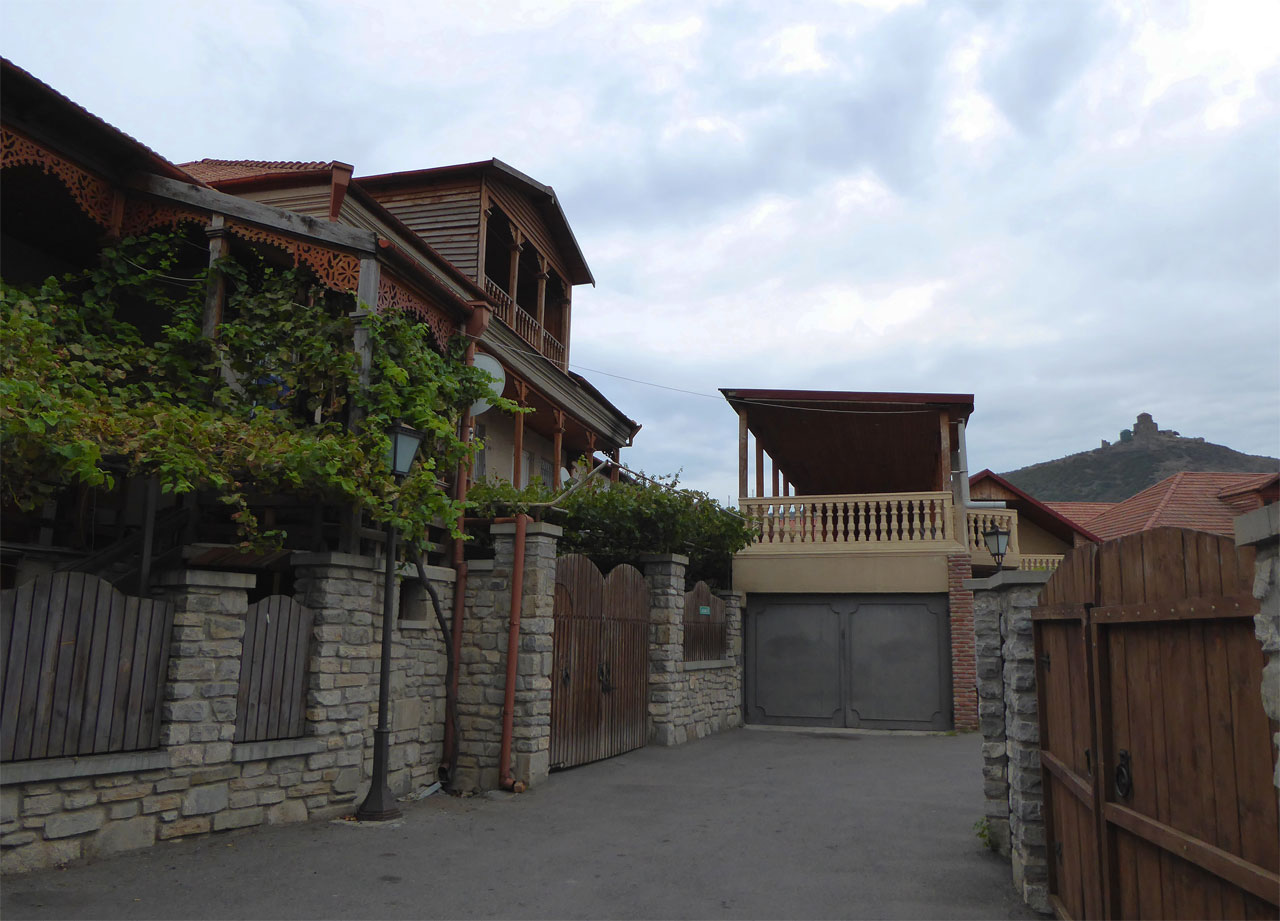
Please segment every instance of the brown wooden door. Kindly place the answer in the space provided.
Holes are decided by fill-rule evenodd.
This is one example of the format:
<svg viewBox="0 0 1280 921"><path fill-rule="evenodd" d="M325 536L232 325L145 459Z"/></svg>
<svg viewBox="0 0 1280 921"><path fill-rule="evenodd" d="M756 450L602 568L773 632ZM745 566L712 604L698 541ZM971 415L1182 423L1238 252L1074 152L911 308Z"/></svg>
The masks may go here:
<svg viewBox="0 0 1280 921"><path fill-rule="evenodd" d="M550 766L569 767L609 757L643 746L647 740L649 590L642 575L632 566L617 566L605 580L586 556L574 554L558 558L554 615Z"/></svg>
<svg viewBox="0 0 1280 921"><path fill-rule="evenodd" d="M1252 554L1215 535L1177 529L1159 529L1073 552L1047 585L1034 619L1038 654L1049 656L1037 663L1052 901L1062 917L1187 918L1275 918L1280 904L1280 819L1275 786L1274 722L1267 720L1261 704L1262 654L1253 632ZM1084 792L1081 775L1064 752L1067 737L1079 748L1078 718L1079 688L1063 686L1057 655L1071 655L1072 633L1087 638L1092 661L1083 663L1093 704L1089 719L1092 802ZM1094 835L1092 845L1081 826L1085 803ZM1076 811L1062 807L1064 798L1082 804ZM1067 614L1071 602L1080 606L1077 621ZM1080 668L1073 659L1067 673L1074 679Z"/></svg>

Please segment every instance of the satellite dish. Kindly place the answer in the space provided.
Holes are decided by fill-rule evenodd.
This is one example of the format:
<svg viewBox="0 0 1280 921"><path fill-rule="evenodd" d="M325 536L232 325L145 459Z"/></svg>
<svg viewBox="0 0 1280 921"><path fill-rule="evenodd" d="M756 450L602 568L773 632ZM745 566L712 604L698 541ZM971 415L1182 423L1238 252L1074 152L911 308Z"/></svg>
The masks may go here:
<svg viewBox="0 0 1280 921"><path fill-rule="evenodd" d="M491 397L478 399L471 405L469 412L473 417L485 413L492 405L491 400L501 397L505 386L506 378L505 370L499 361L490 355L483 353L477 353L474 360L474 366L483 370L495 379L490 385Z"/></svg>

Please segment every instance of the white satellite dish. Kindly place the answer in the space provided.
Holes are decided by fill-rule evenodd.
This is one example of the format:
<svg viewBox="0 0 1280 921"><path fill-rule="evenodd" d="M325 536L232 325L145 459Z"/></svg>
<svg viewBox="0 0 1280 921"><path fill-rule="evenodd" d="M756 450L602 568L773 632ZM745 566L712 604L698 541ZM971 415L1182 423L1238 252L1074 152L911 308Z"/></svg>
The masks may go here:
<svg viewBox="0 0 1280 921"><path fill-rule="evenodd" d="M490 355L483 353L477 353L474 360L474 366L483 370L495 379L490 385L491 398L479 398L471 405L469 412L473 417L485 413L492 405L491 399L501 398L506 382L506 373L500 362Z"/></svg>

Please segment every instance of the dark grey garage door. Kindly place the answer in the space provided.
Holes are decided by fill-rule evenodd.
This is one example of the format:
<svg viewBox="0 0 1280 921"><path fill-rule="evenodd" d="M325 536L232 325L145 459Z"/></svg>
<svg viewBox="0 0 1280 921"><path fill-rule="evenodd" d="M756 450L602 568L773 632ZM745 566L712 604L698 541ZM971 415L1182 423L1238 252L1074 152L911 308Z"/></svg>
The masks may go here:
<svg viewBox="0 0 1280 921"><path fill-rule="evenodd" d="M947 595L752 595L748 597L746 628L745 710L748 723L896 729L948 729L952 727L949 620Z"/></svg>

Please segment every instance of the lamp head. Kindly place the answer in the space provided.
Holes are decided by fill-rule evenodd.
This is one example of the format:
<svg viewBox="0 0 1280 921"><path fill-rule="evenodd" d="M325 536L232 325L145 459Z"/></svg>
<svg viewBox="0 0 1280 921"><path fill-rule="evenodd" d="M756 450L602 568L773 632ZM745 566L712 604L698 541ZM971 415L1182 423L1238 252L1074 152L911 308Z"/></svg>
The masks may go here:
<svg viewBox="0 0 1280 921"><path fill-rule="evenodd" d="M1001 567L1003 559L1007 553L1011 534L1010 530L1001 528L998 523L992 523L991 527L982 533L986 547L993 558L997 568Z"/></svg>
<svg viewBox="0 0 1280 921"><path fill-rule="evenodd" d="M387 460L394 476L399 480L407 476L410 471L424 437L423 433L404 424L398 422L387 429L390 444Z"/></svg>

